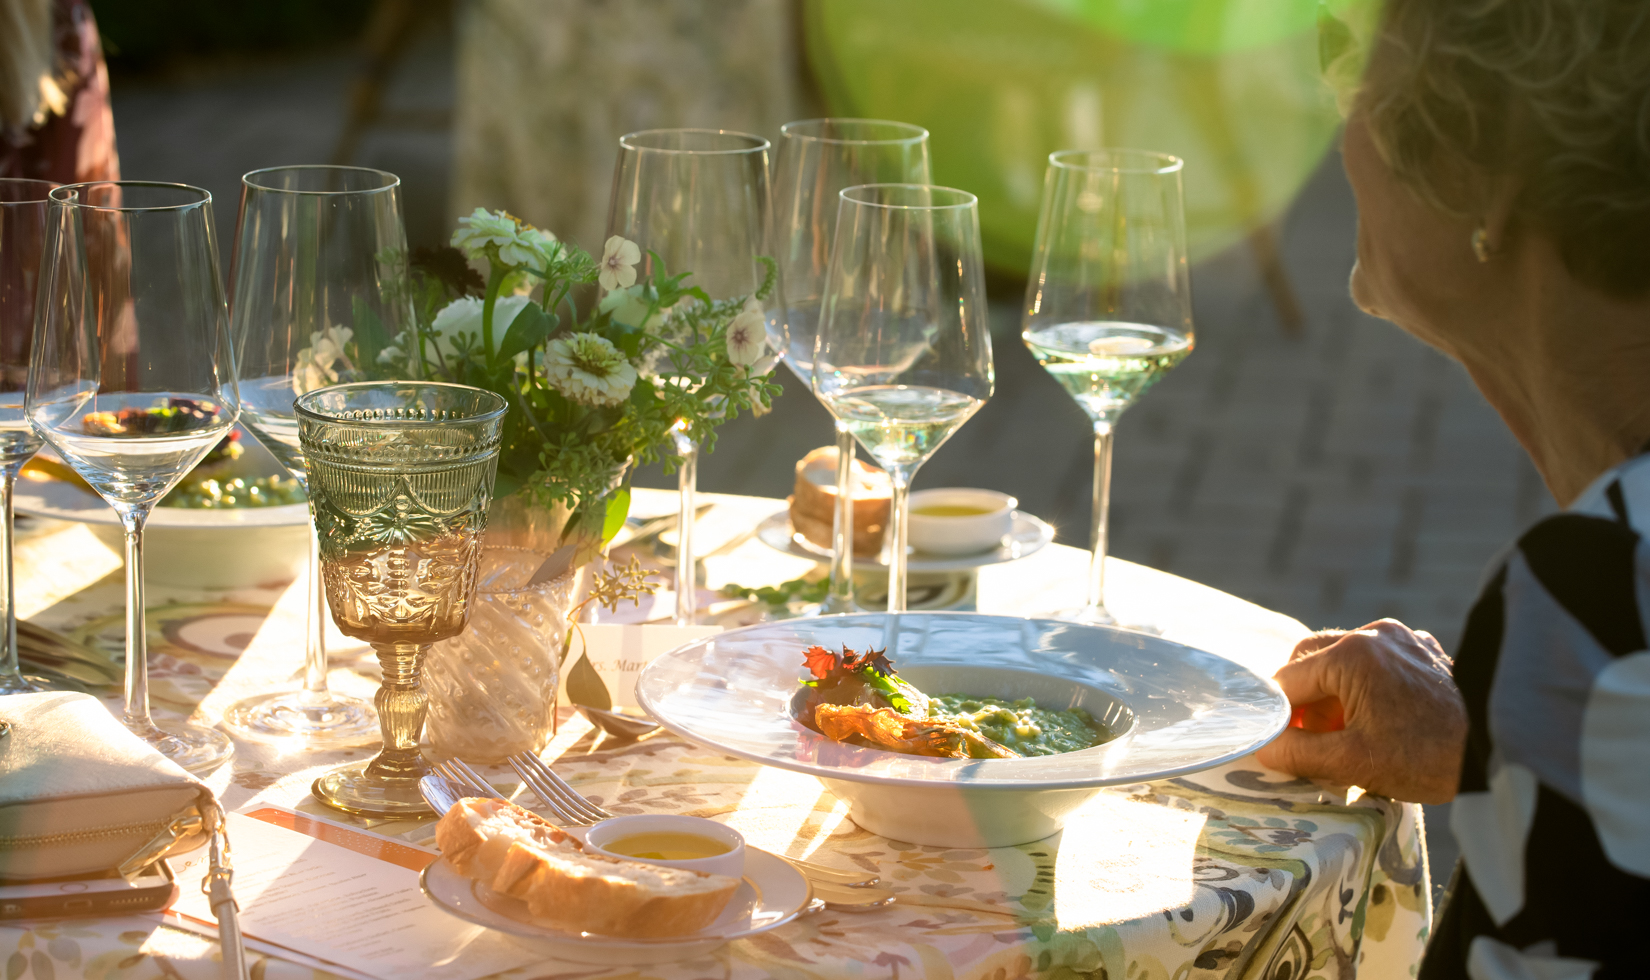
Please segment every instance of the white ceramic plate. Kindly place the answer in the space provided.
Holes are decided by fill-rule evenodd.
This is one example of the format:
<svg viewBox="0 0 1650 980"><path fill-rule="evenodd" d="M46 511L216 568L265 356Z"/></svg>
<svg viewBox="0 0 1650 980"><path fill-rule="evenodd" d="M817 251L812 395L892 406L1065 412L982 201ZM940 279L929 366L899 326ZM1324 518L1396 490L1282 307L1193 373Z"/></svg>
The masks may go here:
<svg viewBox="0 0 1650 980"><path fill-rule="evenodd" d="M999 847L1039 840L1057 832L1103 786L1147 782L1191 773L1241 758L1276 737L1289 721L1288 701L1275 683L1217 655L1142 633L1052 621L951 612L832 616L765 623L726 632L670 651L646 666L637 683L637 701L669 731L726 754L814 775L849 806L849 815L859 826L893 840L944 847ZM803 726L793 714L805 649L814 643L830 648L885 648L901 675L925 692L1035 699L1042 708L1083 708L1117 736L1092 748L1057 755L987 760L928 758L835 742Z"/></svg>
<svg viewBox="0 0 1650 980"><path fill-rule="evenodd" d="M519 943L560 959L587 964L645 964L675 961L703 954L733 940L770 930L790 922L808 908L813 894L807 880L795 866L772 854L747 847L744 880L725 910L708 928L689 936L669 939L623 939L584 933L570 933L537 923L527 914L525 903L494 893L490 887L459 875L443 858L429 865L420 876L422 890L439 907L458 918L508 934Z"/></svg>
<svg viewBox="0 0 1650 980"><path fill-rule="evenodd" d="M14 502L15 511L33 516L100 525L119 525L119 517L100 496L70 483L61 481L36 481L24 478L17 481ZM152 528L275 527L309 524L309 512L307 502L269 507L210 509L155 507L146 526Z"/></svg>
<svg viewBox="0 0 1650 980"><path fill-rule="evenodd" d="M974 555L942 556L913 552L908 556L907 572L936 572L959 571L1024 558L1042 549L1055 538L1055 529L1038 517L1015 510L1013 517L1013 528L1003 545L993 550ZM765 544L781 552L820 562L830 562L831 552L813 543L792 528L788 511L780 511L767 518L758 526L757 536ZM865 570L886 569L886 564L879 559L855 558L855 568Z"/></svg>
<svg viewBox="0 0 1650 980"><path fill-rule="evenodd" d="M897 614L868 613L771 622L725 632L667 652L646 666L637 683L638 702L665 727L686 738L752 761L832 778L919 786L940 781L984 786L1062 788L1146 782L1214 767L1248 754L1281 733L1289 718L1289 703L1279 687L1231 660L1151 635L1113 628L960 612L917 612ZM1111 742L1068 754L997 760L934 759L846 745L826 739L793 720L790 704L804 677L803 652L813 643L832 649L886 648L896 670L930 694L952 693L929 680L940 669L974 684L994 682L990 675L1001 671L1004 681L1090 692L1087 707L1109 694L1133 712L1133 728ZM971 695L992 696L995 690L964 690Z"/></svg>

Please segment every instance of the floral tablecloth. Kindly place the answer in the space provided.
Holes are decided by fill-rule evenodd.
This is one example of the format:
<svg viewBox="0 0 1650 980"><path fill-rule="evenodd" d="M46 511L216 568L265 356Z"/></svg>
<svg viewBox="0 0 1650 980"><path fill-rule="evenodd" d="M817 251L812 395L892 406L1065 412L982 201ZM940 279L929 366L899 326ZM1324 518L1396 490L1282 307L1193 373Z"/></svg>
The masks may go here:
<svg viewBox="0 0 1650 980"><path fill-rule="evenodd" d="M613 812L683 812L727 821L759 847L825 864L876 871L898 894L894 905L862 913L820 912L695 960L662 966L612 969L549 961L508 977L748 977L1101 978L1127 980L1257 977L1282 979L1414 976L1431 917L1420 809L1371 796L1355 798L1266 770L1250 759L1195 776L1104 791L1054 839L988 851L917 846L870 835L846 819L845 806L809 777L734 760L663 733L616 746L564 708L562 728L545 755L579 789ZM238 698L290 682L298 666L303 614L301 588L277 583L211 592L151 587L151 684L157 716L215 720ZM6 979L218 977L215 942L145 916L0 925L0 956ZM1270 673L1306 629L1298 623L1205 587L1127 562L1109 566L1113 610L1162 625L1166 636L1213 650ZM21 549L22 610L36 620L114 649L122 632L121 590L105 549L76 525L42 527ZM307 794L317 773L365 751L294 755L273 746L238 743L234 761L207 779L231 810L272 802L344 821ZM1029 612L1071 603L1082 587L1083 552L1054 545L1033 557L980 572L977 594L980 610ZM776 582L809 566L750 540L710 563L710 584ZM718 505L701 525L707 552L720 532L730 541L780 505L775 501L711 496ZM334 635L334 686L364 697L375 691L376 663L365 648ZM253 978L326 976L312 967L258 952ZM359 822L380 832L426 844L429 821ZM641 493L637 510L667 512L675 498ZM495 770L496 785L514 782Z"/></svg>

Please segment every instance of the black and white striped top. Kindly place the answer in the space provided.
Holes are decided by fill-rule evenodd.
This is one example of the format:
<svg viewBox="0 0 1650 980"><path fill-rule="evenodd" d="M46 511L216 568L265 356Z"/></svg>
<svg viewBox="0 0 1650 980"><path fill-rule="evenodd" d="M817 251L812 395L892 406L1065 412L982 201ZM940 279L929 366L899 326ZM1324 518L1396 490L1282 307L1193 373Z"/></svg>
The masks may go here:
<svg viewBox="0 0 1650 980"><path fill-rule="evenodd" d="M1465 976L1477 980L1650 978L1650 717L1650 455L1641 455L1604 474L1565 512L1544 519L1525 533L1498 566L1470 613L1453 672L1466 702L1470 725L1460 786L1450 819L1463 856L1419 974L1422 980Z"/></svg>

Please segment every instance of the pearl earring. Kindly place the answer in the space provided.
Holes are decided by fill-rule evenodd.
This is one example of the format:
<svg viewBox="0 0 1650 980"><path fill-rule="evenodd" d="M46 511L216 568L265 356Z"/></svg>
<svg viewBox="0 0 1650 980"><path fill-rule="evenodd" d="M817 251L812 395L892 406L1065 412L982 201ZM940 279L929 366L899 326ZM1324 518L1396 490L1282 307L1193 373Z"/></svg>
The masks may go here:
<svg viewBox="0 0 1650 980"><path fill-rule="evenodd" d="M1472 251L1480 263L1488 263L1491 253L1486 229L1481 224L1472 234L1470 239Z"/></svg>

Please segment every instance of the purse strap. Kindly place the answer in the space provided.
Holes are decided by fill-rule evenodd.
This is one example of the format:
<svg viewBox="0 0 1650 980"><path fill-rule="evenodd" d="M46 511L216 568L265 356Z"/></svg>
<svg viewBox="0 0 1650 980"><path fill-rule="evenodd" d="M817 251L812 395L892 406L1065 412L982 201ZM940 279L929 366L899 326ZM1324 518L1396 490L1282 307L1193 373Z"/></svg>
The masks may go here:
<svg viewBox="0 0 1650 980"><path fill-rule="evenodd" d="M238 905L232 893L233 873L230 842L222 809L214 798L207 815L211 825L209 844L209 869L201 884L202 892L208 896L211 909L218 922L222 959L222 975L225 980L249 980L245 954L238 917Z"/></svg>

